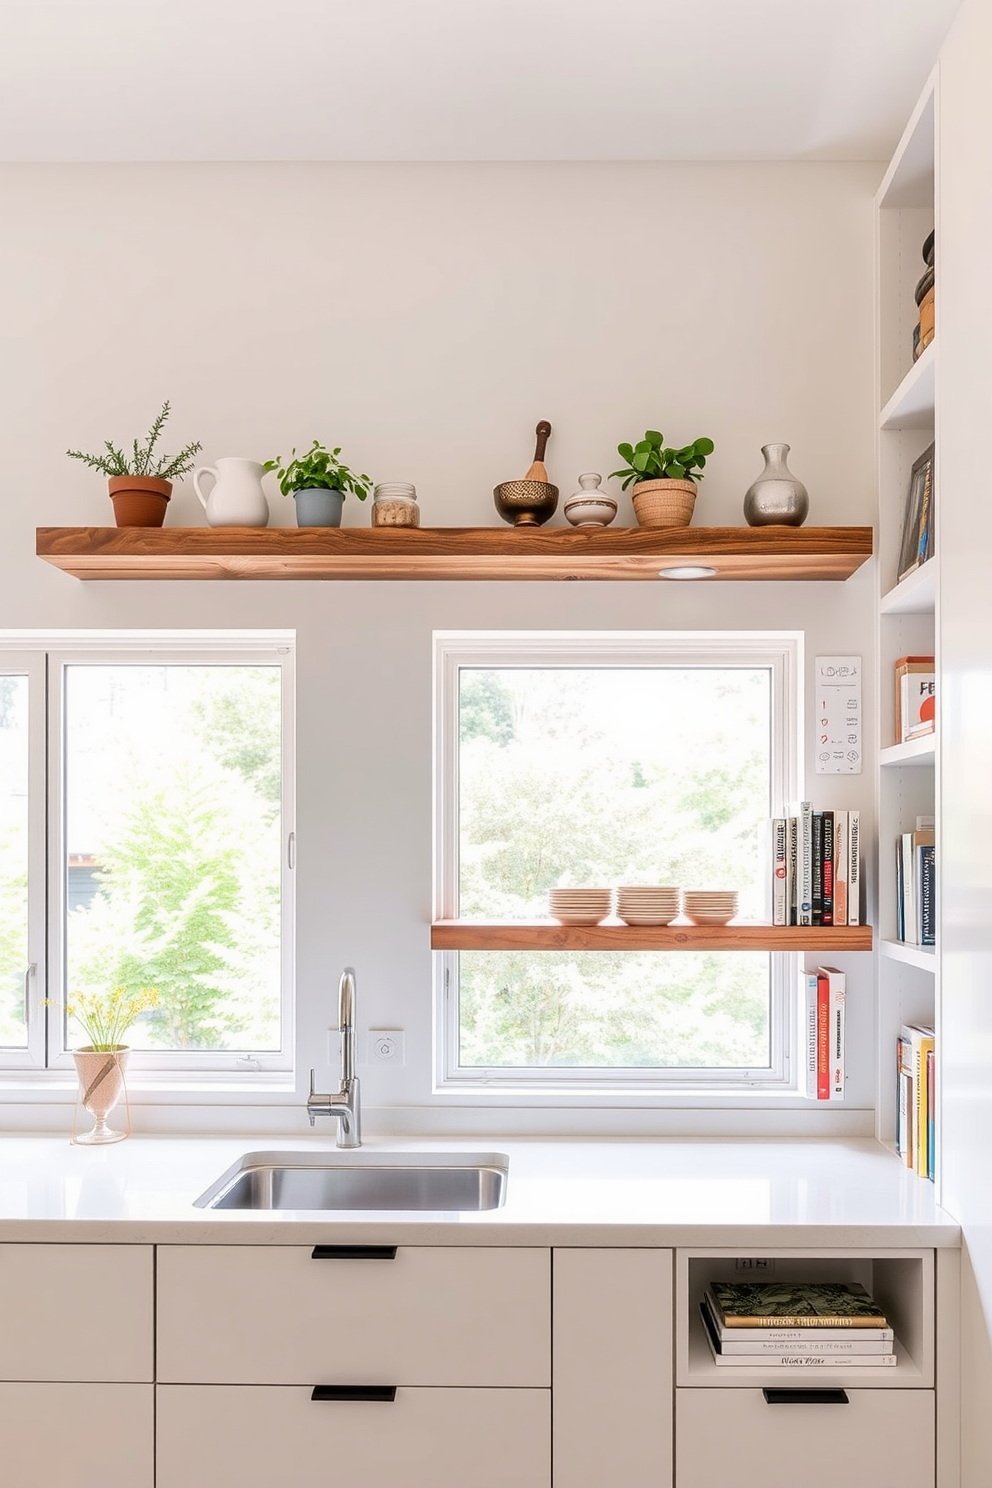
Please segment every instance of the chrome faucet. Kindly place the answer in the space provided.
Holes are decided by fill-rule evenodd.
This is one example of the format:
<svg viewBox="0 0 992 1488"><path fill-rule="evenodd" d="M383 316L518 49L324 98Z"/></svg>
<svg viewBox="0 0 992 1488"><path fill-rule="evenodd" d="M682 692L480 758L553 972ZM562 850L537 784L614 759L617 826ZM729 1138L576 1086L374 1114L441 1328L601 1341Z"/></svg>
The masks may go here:
<svg viewBox="0 0 992 1488"><path fill-rule="evenodd" d="M319 1113L338 1118L337 1147L347 1149L358 1148L361 1144L360 1119L360 1082L355 1074L356 1052L355 1000L355 972L347 966L342 973L339 985L339 1007L338 1026L341 1037L341 1079L339 1092L333 1093L316 1093L314 1087L314 1068L310 1072L310 1090L307 1102L307 1114L312 1128Z"/></svg>

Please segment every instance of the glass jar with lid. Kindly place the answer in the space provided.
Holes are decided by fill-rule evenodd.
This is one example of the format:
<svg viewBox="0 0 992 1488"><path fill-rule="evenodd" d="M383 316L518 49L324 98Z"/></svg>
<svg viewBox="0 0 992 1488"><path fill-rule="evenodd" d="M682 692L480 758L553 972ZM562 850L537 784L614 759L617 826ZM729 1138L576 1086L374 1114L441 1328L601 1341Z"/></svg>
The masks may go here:
<svg viewBox="0 0 992 1488"><path fill-rule="evenodd" d="M403 482L387 482L375 486L371 520L373 526L419 527L420 517L415 485Z"/></svg>

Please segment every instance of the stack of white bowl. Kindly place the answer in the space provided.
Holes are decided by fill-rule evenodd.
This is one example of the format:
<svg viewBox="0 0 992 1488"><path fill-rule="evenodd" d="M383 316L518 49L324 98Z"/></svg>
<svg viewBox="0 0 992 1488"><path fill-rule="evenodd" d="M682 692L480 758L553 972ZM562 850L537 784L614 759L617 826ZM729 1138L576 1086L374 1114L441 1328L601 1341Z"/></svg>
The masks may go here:
<svg viewBox="0 0 992 1488"><path fill-rule="evenodd" d="M550 911L552 918L565 925L597 925L609 916L612 908L612 890L608 888L552 888L549 893Z"/></svg>
<svg viewBox="0 0 992 1488"><path fill-rule="evenodd" d="M736 916L738 908L738 891L694 891L684 890L682 895L683 903L683 913L694 924L711 924L722 925L727 923Z"/></svg>
<svg viewBox="0 0 992 1488"><path fill-rule="evenodd" d="M661 886L655 887L628 886L617 888L617 912L620 919L629 925L653 926L670 924L679 914L680 902L680 891L678 887Z"/></svg>

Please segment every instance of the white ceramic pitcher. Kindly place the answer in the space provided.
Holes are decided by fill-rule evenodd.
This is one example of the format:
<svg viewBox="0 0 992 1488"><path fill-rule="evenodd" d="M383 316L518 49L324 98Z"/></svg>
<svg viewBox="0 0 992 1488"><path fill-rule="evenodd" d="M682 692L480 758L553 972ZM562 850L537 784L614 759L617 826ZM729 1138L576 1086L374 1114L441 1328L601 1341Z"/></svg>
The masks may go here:
<svg viewBox="0 0 992 1488"><path fill-rule="evenodd" d="M208 524L212 527L233 525L255 527L266 527L269 519L269 509L262 485L263 465L255 461L237 457L218 458L215 466L198 467L193 474L194 490L205 512ZM206 496L201 486L202 478L208 474L213 477L213 484Z"/></svg>

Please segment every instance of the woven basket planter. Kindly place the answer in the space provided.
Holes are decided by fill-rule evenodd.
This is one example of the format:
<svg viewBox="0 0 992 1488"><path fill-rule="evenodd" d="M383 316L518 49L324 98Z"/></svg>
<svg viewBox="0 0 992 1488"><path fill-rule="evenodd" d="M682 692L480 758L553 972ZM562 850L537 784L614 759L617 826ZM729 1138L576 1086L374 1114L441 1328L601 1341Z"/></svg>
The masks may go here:
<svg viewBox="0 0 992 1488"><path fill-rule="evenodd" d="M658 479L638 483L633 486L632 497L635 515L639 526L654 528L682 527L690 525L696 496L696 483L691 480Z"/></svg>

